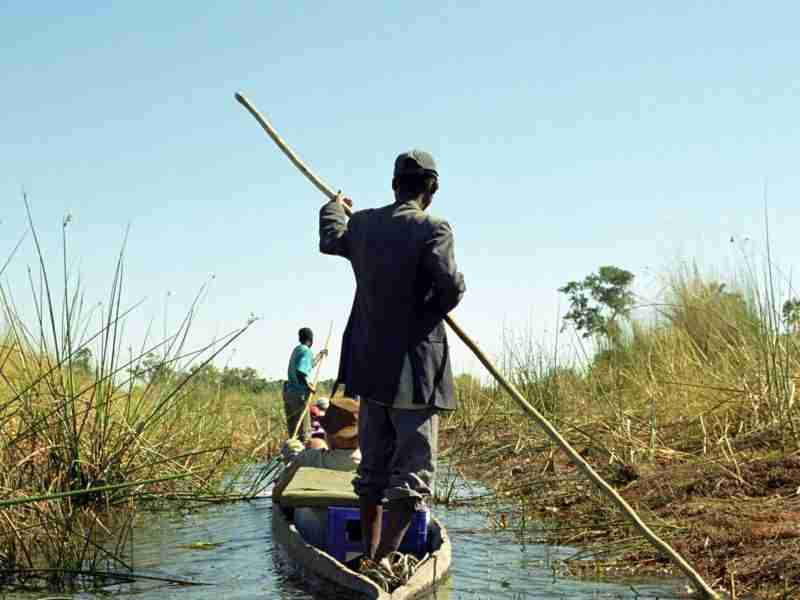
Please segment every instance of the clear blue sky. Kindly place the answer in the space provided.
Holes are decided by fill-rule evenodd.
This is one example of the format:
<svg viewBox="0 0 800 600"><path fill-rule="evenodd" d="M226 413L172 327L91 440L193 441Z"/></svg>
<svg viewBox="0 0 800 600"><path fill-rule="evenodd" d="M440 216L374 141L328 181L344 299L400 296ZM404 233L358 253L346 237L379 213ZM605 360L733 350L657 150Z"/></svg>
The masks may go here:
<svg viewBox="0 0 800 600"><path fill-rule="evenodd" d="M299 326L310 325L322 339L331 319L341 335L355 286L347 262L317 253L316 214L323 197L294 170L232 96L241 89L318 173L364 208L391 202L391 166L396 153L414 146L429 150L440 164L441 189L431 210L452 221L457 257L469 290L455 316L492 354L500 352L502 328L531 326L538 336L553 335L560 302L555 288L609 263L634 271L644 294L656 291L653 275L686 258L725 272L741 253L764 251L763 190L767 181L774 253L787 274L800 257L796 242L800 125L800 6L791 2L436 3L116 2L64 3L6 2L0 8L0 257L5 257L26 223L19 189L26 187L53 271L57 273L62 215L72 213L70 257L81 270L88 302L104 299L125 226L130 225L125 298L146 301L129 320L126 331L135 345L150 319L173 324L211 273L216 275L194 328L194 344L243 323L251 312L263 317L221 362L253 366L269 377L281 377ZM3 278L21 304L27 299L25 267L34 259L28 242ZM478 370L465 349L453 340L455 370ZM323 373L333 375L338 351Z"/></svg>

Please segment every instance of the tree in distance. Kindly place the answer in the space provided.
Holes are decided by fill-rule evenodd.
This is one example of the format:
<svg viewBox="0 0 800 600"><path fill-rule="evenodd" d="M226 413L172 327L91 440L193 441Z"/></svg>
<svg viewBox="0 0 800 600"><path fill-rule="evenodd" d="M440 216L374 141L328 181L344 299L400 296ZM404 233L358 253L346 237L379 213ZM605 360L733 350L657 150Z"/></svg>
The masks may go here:
<svg viewBox="0 0 800 600"><path fill-rule="evenodd" d="M634 304L634 297L631 288L634 276L630 271L614 266L601 266L596 273L591 273L580 281L571 281L557 290L567 296L570 303L570 309L564 316L564 328L570 322L584 338L598 337L606 339L613 344L617 340L620 333L620 318L628 319Z"/></svg>

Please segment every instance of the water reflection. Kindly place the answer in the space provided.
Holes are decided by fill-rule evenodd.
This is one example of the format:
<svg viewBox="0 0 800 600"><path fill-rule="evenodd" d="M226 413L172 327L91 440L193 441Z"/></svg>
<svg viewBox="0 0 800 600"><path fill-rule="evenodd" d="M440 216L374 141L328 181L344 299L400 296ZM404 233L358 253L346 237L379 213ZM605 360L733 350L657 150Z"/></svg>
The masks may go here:
<svg viewBox="0 0 800 600"><path fill-rule="evenodd" d="M453 565L450 583L452 593L448 600L479 598L538 599L662 598L674 598L674 586L664 582L637 584L633 586L598 582L577 581L556 575L556 560L567 558L576 552L573 548L539 545L520 545L509 532L493 532L481 528L485 520L481 515L467 509L439 511L445 522L453 544Z"/></svg>
<svg viewBox="0 0 800 600"><path fill-rule="evenodd" d="M142 527L135 530L132 559L138 572L208 583L202 586L185 586L149 581L113 586L100 594L84 593L76 597L96 599L110 595L149 598L177 598L193 600L250 599L279 598L283 600L348 600L352 595L333 592L330 585L297 572L271 540L271 501L266 497L254 501L214 506L184 515L155 515ZM453 543L453 565L449 581L429 597L437 600L520 599L532 600L549 599L589 600L594 599L675 598L673 585L661 582L634 585L579 581L554 576L553 560L570 556L574 549L539 545L519 545L510 533L487 530L485 518L474 510L437 508L436 514L445 524Z"/></svg>

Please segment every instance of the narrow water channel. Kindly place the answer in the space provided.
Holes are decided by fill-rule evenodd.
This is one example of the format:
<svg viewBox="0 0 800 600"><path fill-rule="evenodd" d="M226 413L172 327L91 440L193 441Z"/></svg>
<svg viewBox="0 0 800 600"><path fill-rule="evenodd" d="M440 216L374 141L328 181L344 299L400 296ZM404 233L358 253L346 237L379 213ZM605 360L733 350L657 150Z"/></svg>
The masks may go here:
<svg viewBox="0 0 800 600"><path fill-rule="evenodd" d="M343 600L349 596L334 593L327 584L299 576L271 540L271 500L266 496L253 501L212 506L183 515L153 515L134 533L132 558L137 572L208 583L204 586L184 586L144 581L108 588L99 594L82 593L75 597L95 599L111 595L135 598L178 598L190 600L254 599L279 598L285 600ZM453 564L449 581L429 597L438 600L506 599L511 600L565 599L573 600L677 598L677 584L669 582L639 582L613 583L579 580L555 576L553 560L568 557L576 551L572 548L518 544L511 533L486 528L486 518L477 511L465 508L451 509L436 507L435 514L445 525L452 540Z"/></svg>

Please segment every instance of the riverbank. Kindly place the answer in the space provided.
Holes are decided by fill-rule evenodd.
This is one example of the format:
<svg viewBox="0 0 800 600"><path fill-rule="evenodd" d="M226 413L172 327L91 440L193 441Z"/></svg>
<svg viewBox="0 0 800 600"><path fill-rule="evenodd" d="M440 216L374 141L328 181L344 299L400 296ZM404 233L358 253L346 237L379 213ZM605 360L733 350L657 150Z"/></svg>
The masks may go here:
<svg viewBox="0 0 800 600"><path fill-rule="evenodd" d="M512 340L502 361L515 385L536 408L550 419L581 455L626 498L652 529L680 552L716 590L767 600L800 598L800 415L800 402L795 401L795 380L800 370L798 331L781 313L773 296L754 286L745 289L704 280L695 274L673 278L657 319L630 323L626 333L600 345L580 365L565 365L547 357L553 354L527 340ZM477 500L496 513L497 526L516 530L522 537L585 547L592 560L567 561L570 571L630 575L673 573L670 566L583 477L499 388L463 375L457 379L460 410L441 420L442 456L469 478L476 478L490 486L494 493ZM439 491L447 499L446 481Z"/></svg>
<svg viewBox="0 0 800 600"><path fill-rule="evenodd" d="M651 527L686 558L714 588L765 599L795 599L800 591L800 455L778 456L760 451L738 452L738 468L720 456L693 460L687 455L661 456L648 465L637 465L635 473L613 465L583 448L584 457L615 486ZM621 516L560 453L552 453L548 447L522 443L514 431L505 431L492 438L482 438L466 452L459 450L456 466L465 476L476 478L493 488L493 496L481 499L481 504L515 505L514 511L496 512L497 527L517 530L522 538L549 543L585 547L593 559L568 561L564 564L574 575L603 573L609 576L679 575ZM441 431L445 456L453 457L453 449L465 445L461 432L452 428ZM532 528L531 522L544 524L543 528Z"/></svg>

